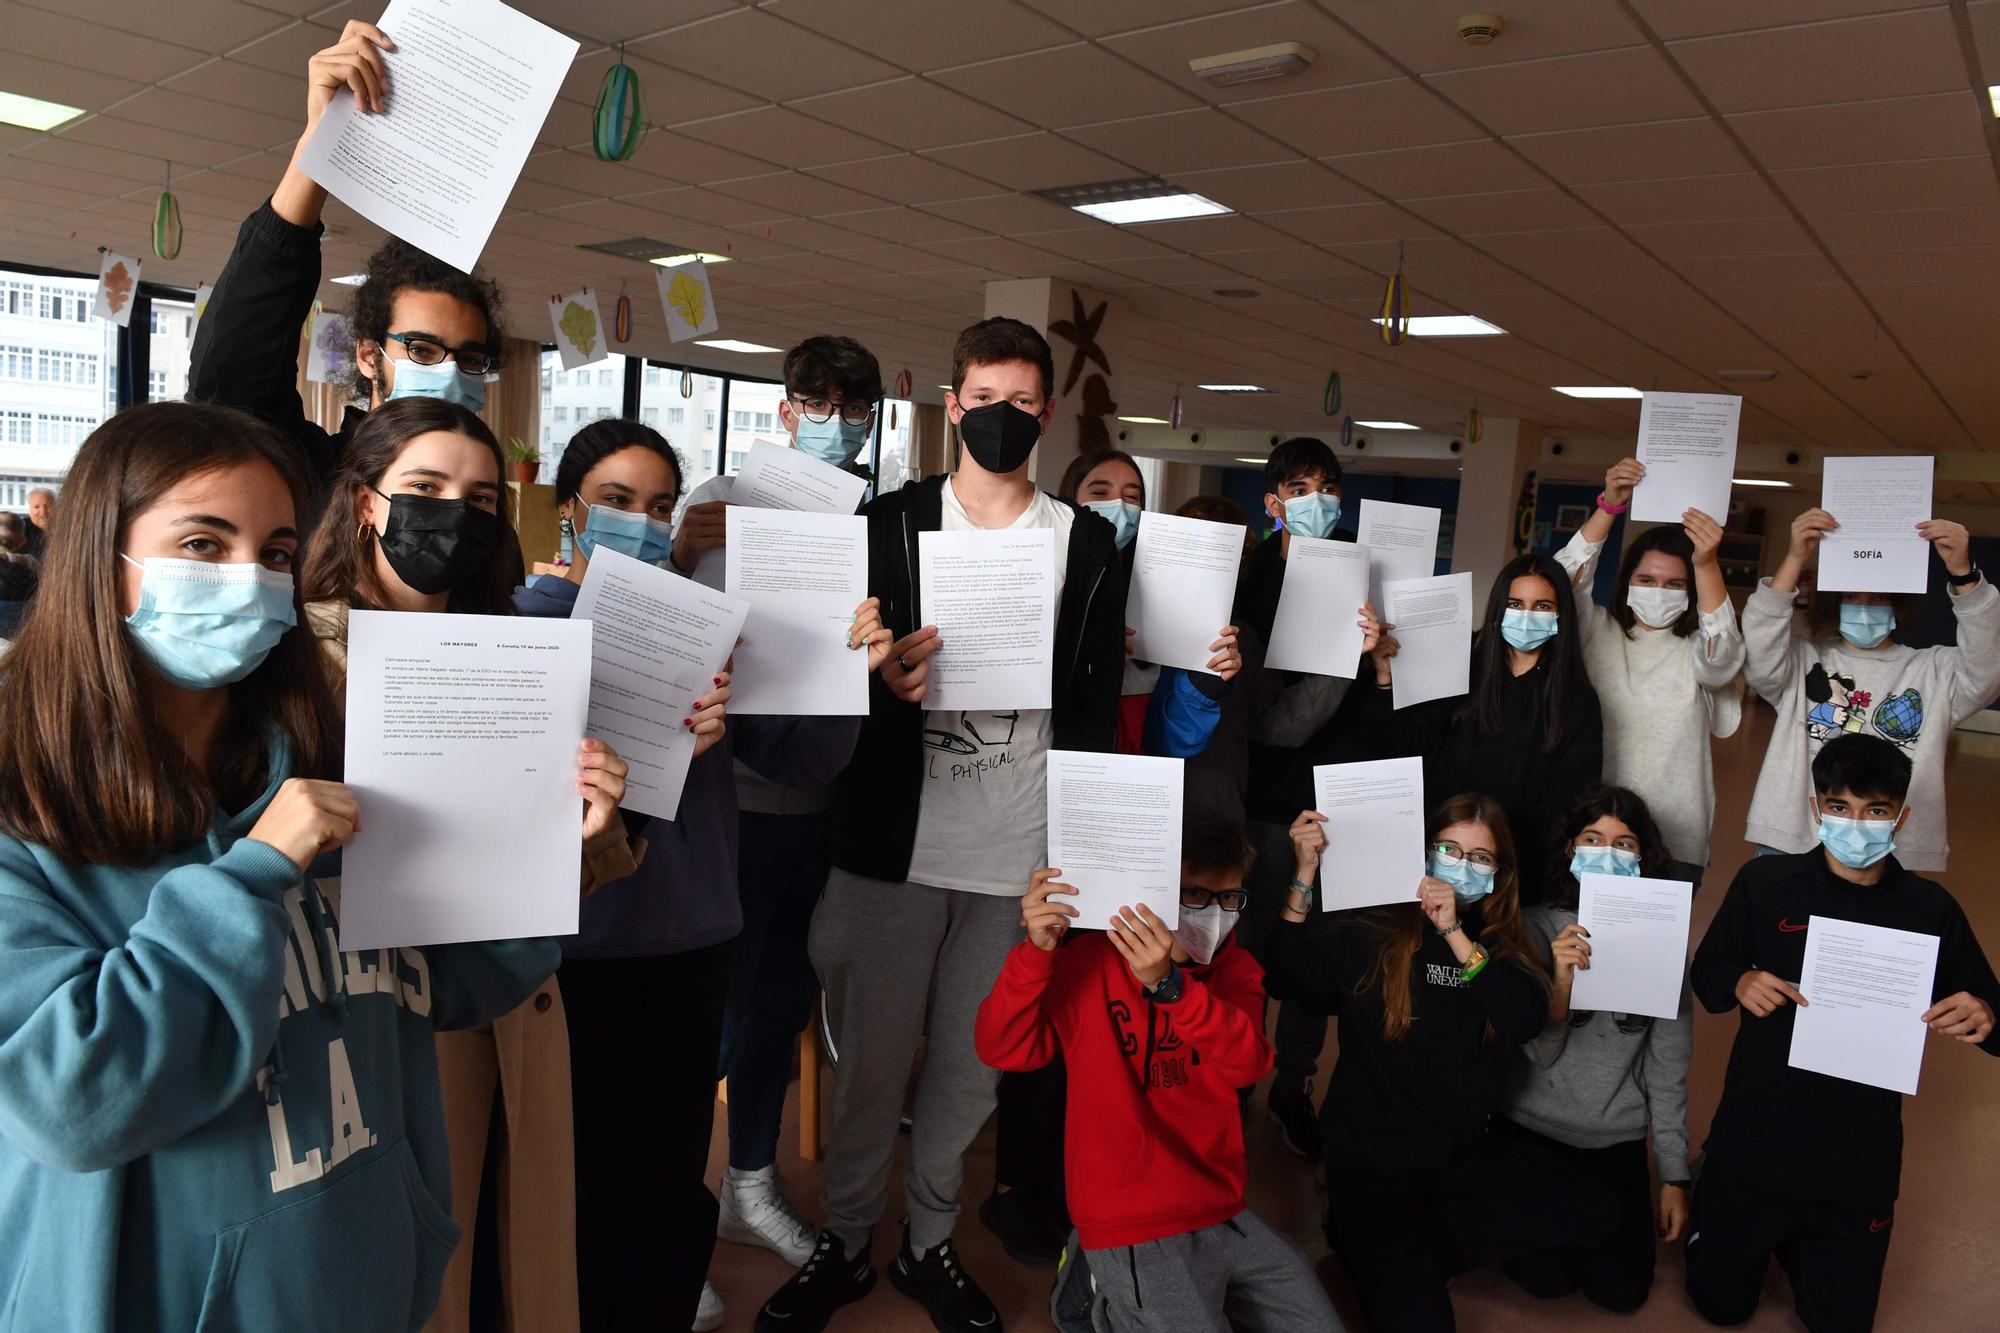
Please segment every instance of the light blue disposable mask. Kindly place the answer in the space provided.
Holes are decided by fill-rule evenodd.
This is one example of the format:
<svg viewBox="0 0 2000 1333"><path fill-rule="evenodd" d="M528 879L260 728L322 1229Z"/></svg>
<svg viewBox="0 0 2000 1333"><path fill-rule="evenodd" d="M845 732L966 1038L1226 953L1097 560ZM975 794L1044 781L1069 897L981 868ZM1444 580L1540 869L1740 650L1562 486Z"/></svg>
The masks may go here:
<svg viewBox="0 0 2000 1333"><path fill-rule="evenodd" d="M1896 850L1895 836L1896 820L1858 820L1823 814L1819 816L1818 838L1820 842L1835 859L1852 869L1864 869L1884 859Z"/></svg>
<svg viewBox="0 0 2000 1333"><path fill-rule="evenodd" d="M836 467L847 467L866 446L870 437L872 423L849 424L836 415L823 422L814 422L802 414L797 419L797 429L794 437L795 447L802 453Z"/></svg>
<svg viewBox="0 0 2000 1333"><path fill-rule="evenodd" d="M1522 652L1534 652L1557 634L1559 627L1559 613L1552 611L1536 611L1508 608L1502 613L1501 634L1509 645Z"/></svg>
<svg viewBox="0 0 2000 1333"><path fill-rule="evenodd" d="M1872 649L1883 643L1895 628L1895 612L1892 606L1846 603L1840 605L1839 632L1844 639L1857 648Z"/></svg>
<svg viewBox="0 0 2000 1333"><path fill-rule="evenodd" d="M1338 495L1317 492L1288 499L1284 502L1284 521L1286 529L1295 535L1324 540L1335 530L1342 512L1341 499Z"/></svg>
<svg viewBox="0 0 2000 1333"><path fill-rule="evenodd" d="M1635 877L1641 874L1640 859L1638 853L1625 849L1604 845L1579 845L1574 847L1569 868L1572 876L1580 878L1585 873Z"/></svg>
<svg viewBox="0 0 2000 1333"><path fill-rule="evenodd" d="M1088 502L1084 507L1100 515L1114 526L1117 549L1124 550L1130 545L1136 536L1141 511L1138 505L1122 500Z"/></svg>
<svg viewBox="0 0 2000 1333"><path fill-rule="evenodd" d="M602 505L591 505L588 510L586 525L576 536L577 546L586 559L592 558L601 546L650 564L657 564L668 557L671 550L672 530L671 523L649 517L643 513L619 510Z"/></svg>
<svg viewBox="0 0 2000 1333"><path fill-rule="evenodd" d="M238 681L253 673L296 621L292 575L258 564L220 564L196 560L149 557L142 562L120 556L142 570L139 607L125 619L134 642L159 674L182 689L200 692Z"/></svg>
<svg viewBox="0 0 2000 1333"><path fill-rule="evenodd" d="M1494 888L1497 868L1479 865L1466 859L1433 850L1427 856L1427 874L1452 886L1457 898L1466 902L1475 901L1491 894Z"/></svg>
<svg viewBox="0 0 2000 1333"><path fill-rule="evenodd" d="M407 359L395 360L389 401L407 398L430 398L455 403L475 412L482 410L486 402L485 377L461 373L454 360L448 359L434 365L424 365Z"/></svg>

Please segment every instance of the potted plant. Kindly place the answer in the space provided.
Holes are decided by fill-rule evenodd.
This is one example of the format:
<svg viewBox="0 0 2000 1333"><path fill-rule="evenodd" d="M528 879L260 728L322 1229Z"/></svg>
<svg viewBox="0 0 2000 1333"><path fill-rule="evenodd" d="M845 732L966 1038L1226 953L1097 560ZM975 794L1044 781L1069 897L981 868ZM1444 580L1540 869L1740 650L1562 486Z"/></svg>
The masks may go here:
<svg viewBox="0 0 2000 1333"><path fill-rule="evenodd" d="M513 467L514 479L521 484L531 484L537 481L541 465L541 456L537 446L526 443L518 437L512 437L508 442L505 453Z"/></svg>

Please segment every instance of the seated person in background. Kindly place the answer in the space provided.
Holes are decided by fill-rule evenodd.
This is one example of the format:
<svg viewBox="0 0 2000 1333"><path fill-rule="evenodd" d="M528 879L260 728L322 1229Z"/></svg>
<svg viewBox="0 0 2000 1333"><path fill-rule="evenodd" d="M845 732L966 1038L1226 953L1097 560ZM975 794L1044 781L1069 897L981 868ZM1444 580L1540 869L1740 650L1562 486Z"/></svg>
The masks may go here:
<svg viewBox="0 0 2000 1333"><path fill-rule="evenodd" d="M1897 746L1876 736L1845 735L1826 742L1811 764L1819 847L1802 854L1755 857L1739 871L1692 962L1692 991L1710 1012L1743 1011L1709 1138L1687 1249L1688 1291L1701 1315L1718 1324L1743 1323L1757 1307L1769 1260L1775 1255L1789 1274L1797 1313L1813 1333L1869 1329L1874 1322L1900 1178L1902 1131L1898 1092L1789 1065L1796 1005L1810 1003L1797 988L1814 915L1939 937L1932 1000L1921 1017L1933 1033L2000 1055L1994 1017L2000 986L1959 904L1942 885L1908 872L1892 854L1914 808L1905 804L1913 763Z"/></svg>
<svg viewBox="0 0 2000 1333"><path fill-rule="evenodd" d="M21 515L0 511L0 639L9 638L25 616L26 606L37 587L40 560L27 551L28 525Z"/></svg>
<svg viewBox="0 0 2000 1333"><path fill-rule="evenodd" d="M1110 931L1065 936L1076 909L1062 900L1077 890L1057 881L1060 868L1036 870L1022 908L1028 938L1012 950L976 1018L978 1055L997 1069L1030 1071L1061 1055L1069 1069L1066 1159L1069 1204L1091 1280L1096 1327L1132 1331L1226 1329L1234 1323L1263 1330L1337 1331L1341 1325L1303 1253L1245 1206L1246 1165L1237 1090L1264 1077L1273 1059L1262 1030L1262 969L1228 937L1242 908L1251 850L1239 826L1197 817L1184 831L1180 924L1171 930L1145 906L1121 908Z"/></svg>
<svg viewBox="0 0 2000 1333"><path fill-rule="evenodd" d="M1571 805L1558 829L1558 856L1547 872L1547 902L1524 910L1523 921L1554 977L1546 1024L1512 1065L1494 1124L1496 1132L1521 1136L1569 1162L1607 1190L1617 1216L1611 1233L1596 1245L1547 1248L1519 1256L1503 1265L1511 1278L1534 1295L1551 1298L1579 1291L1600 1308L1627 1313L1645 1304L1654 1277L1656 1244L1680 1240L1688 1217L1687 1078L1693 1035L1692 1003L1685 996L1674 1020L1573 1009L1570 1000L1575 974L1591 967L1589 934L1578 923L1579 876L1588 873L1676 878L1674 856L1644 802L1628 789L1605 786L1586 791ZM1656 1220L1647 1150L1649 1130L1661 1177Z"/></svg>

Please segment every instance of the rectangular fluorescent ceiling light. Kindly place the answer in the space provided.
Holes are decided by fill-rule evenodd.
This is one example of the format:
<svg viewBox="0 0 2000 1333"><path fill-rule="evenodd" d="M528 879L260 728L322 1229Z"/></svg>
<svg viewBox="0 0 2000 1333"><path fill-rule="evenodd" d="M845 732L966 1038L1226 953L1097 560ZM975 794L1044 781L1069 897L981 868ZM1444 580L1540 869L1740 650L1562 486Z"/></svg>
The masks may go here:
<svg viewBox="0 0 2000 1333"><path fill-rule="evenodd" d="M1411 424L1398 421L1357 421L1355 425L1366 428L1388 430L1416 430L1420 428Z"/></svg>
<svg viewBox="0 0 2000 1333"><path fill-rule="evenodd" d="M722 351L752 354L778 354L782 349L734 339L718 339L716 340L696 340L696 345Z"/></svg>
<svg viewBox="0 0 2000 1333"><path fill-rule="evenodd" d="M1268 459L1262 458L1242 457L1238 457L1233 461L1261 466L1267 463Z"/></svg>
<svg viewBox="0 0 2000 1333"><path fill-rule="evenodd" d="M1732 479L1732 485L1750 487L1779 488L1792 488L1792 483L1780 480L1755 479L1736 477Z"/></svg>
<svg viewBox="0 0 2000 1333"><path fill-rule="evenodd" d="M1466 315L1411 316L1404 321L1408 334L1418 337L1472 337L1505 335L1507 331L1478 317ZM1378 325L1386 323L1383 319L1377 318L1370 321Z"/></svg>
<svg viewBox="0 0 2000 1333"><path fill-rule="evenodd" d="M1989 100L1996 116L2000 116L2000 85L1994 85L1988 87Z"/></svg>
<svg viewBox="0 0 2000 1333"><path fill-rule="evenodd" d="M366 279L366 273L356 273L335 277L328 280L334 284L355 287L365 284Z"/></svg>
<svg viewBox="0 0 2000 1333"><path fill-rule="evenodd" d="M1117 420L1129 424L1172 424L1167 419L1145 416L1119 416Z"/></svg>
<svg viewBox="0 0 2000 1333"><path fill-rule="evenodd" d="M83 109L62 104L0 91L0 122L39 132L50 130L66 123L84 114Z"/></svg>
<svg viewBox="0 0 2000 1333"><path fill-rule="evenodd" d="M1585 399L1643 399L1643 393L1635 388L1612 386L1552 386L1554 391L1574 398Z"/></svg>
<svg viewBox="0 0 2000 1333"><path fill-rule="evenodd" d="M691 252L660 256L650 259L650 263L658 266L670 268L698 261L708 265L716 265L731 262L728 256L706 252Z"/></svg>
<svg viewBox="0 0 2000 1333"><path fill-rule="evenodd" d="M1257 394L1274 392L1260 386L1245 384L1199 384L1198 388L1207 392L1226 393Z"/></svg>
<svg viewBox="0 0 2000 1333"><path fill-rule="evenodd" d="M1187 191L1155 176L1135 179L1039 190L1033 194L1110 224L1124 225L1227 214L1233 210L1204 197Z"/></svg>

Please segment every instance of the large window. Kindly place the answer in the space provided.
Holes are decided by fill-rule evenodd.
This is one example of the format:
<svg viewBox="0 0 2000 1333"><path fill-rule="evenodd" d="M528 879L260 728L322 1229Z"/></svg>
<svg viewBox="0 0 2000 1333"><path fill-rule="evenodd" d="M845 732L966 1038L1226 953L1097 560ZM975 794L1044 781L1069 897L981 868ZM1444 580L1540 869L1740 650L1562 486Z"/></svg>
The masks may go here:
<svg viewBox="0 0 2000 1333"><path fill-rule="evenodd" d="M560 370L560 357L553 349L542 352L541 375L541 482L553 482L558 460L574 433L590 422L622 416L625 357L621 354L612 354L607 361L580 368L573 372Z"/></svg>
<svg viewBox="0 0 2000 1333"><path fill-rule="evenodd" d="M0 474L0 508L21 509L28 489L59 486L79 445L115 407L117 328L92 315L96 278L52 276L0 269L0 442L7 446Z"/></svg>
<svg viewBox="0 0 2000 1333"><path fill-rule="evenodd" d="M193 302L156 296L152 301L148 358L150 379L148 400L155 402L182 399L187 392L194 325Z"/></svg>
<svg viewBox="0 0 2000 1333"><path fill-rule="evenodd" d="M878 414L879 425L875 444L874 495L901 488L908 475L908 462L913 426L914 403L906 400L884 399Z"/></svg>
<svg viewBox="0 0 2000 1333"><path fill-rule="evenodd" d="M682 508L693 489L723 471L718 458L717 414L722 410L725 392L742 393L747 385L739 379L726 384L723 377L697 372L688 376L691 392L682 397L683 374L679 368L649 366L642 379L640 395L640 420L660 431L675 449L682 462L684 477Z"/></svg>

